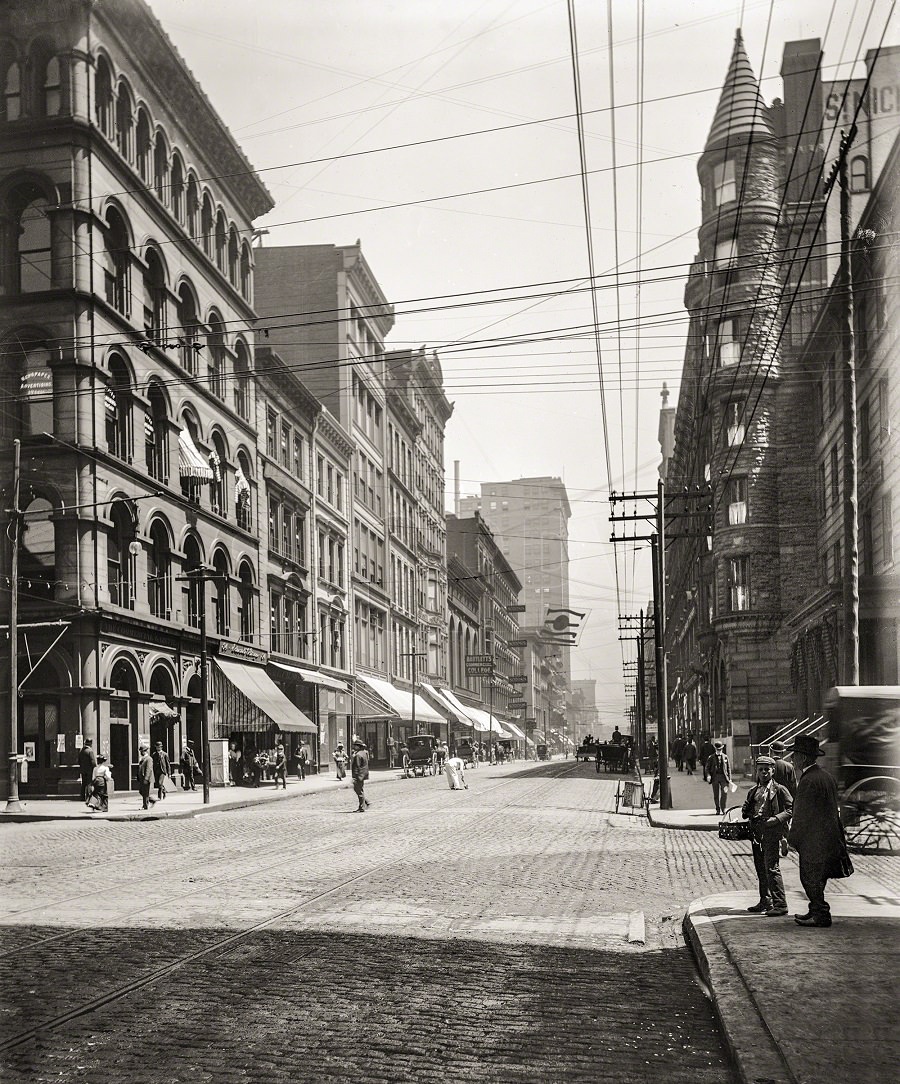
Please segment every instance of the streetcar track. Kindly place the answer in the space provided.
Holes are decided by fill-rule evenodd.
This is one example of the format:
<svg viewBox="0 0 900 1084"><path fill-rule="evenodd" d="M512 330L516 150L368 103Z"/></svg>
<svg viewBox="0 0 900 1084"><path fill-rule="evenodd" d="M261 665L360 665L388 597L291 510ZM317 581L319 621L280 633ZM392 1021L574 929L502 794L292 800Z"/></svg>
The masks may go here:
<svg viewBox="0 0 900 1084"><path fill-rule="evenodd" d="M42 1033L55 1030L76 1019L85 1016L148 986L202 959L221 953L225 949L284 920L304 908L390 867L399 865L411 854L435 849L438 841L432 835L425 847L418 841L410 844L400 857L395 855L320 891L249 926L219 939L210 945L87 1001L0 1042L0 1053L14 1049L34 1040ZM532 800L574 768L572 764L562 764L552 778L541 777L541 783L533 788ZM107 924L98 923L93 926L82 927L28 946L28 948L39 947L62 939L81 935L87 930ZM440 843L459 832L459 825L455 824L439 833ZM515 782L521 782L520 776L500 781L489 788L489 793ZM499 809L513 808L523 800L520 796ZM482 813L476 812L470 815L481 828ZM167 902L182 898L173 896Z"/></svg>
<svg viewBox="0 0 900 1084"><path fill-rule="evenodd" d="M144 872L136 876L74 895L53 900L51 906L75 903L95 896L106 897L113 891L119 891L135 885L145 887L146 877ZM178 899L188 898L208 890L212 887L242 880L255 874L282 867L286 862L272 863L271 851L262 864L245 869L233 876L205 883L193 891L179 893ZM23 916L47 910L48 904L44 903L19 910L7 910L0 918L0 930L10 925L19 925ZM190 862L166 871L154 870L154 877L172 879L196 869L197 858L193 857ZM165 904L175 897L168 897L132 911L120 913L117 918L121 920ZM426 809L434 803L435 796L404 804L404 812L413 809ZM234 855L226 855L221 857L208 859L210 866L225 863L235 864ZM73 934L68 933L28 943L29 948L43 945ZM304 857L314 857L331 849L333 842L322 847L306 851ZM279 849L275 856L287 853L296 846L291 843ZM0 960L17 953L20 948L0 952ZM481 793L490 793L497 786L507 785L508 780L502 780ZM79 932L97 927L102 923L94 923L78 927ZM252 808L269 812L269 807L259 806ZM6 922L7 918L15 918L15 923ZM397 816L387 812L386 817ZM298 794L297 799L306 796ZM312 798L319 796L313 793Z"/></svg>

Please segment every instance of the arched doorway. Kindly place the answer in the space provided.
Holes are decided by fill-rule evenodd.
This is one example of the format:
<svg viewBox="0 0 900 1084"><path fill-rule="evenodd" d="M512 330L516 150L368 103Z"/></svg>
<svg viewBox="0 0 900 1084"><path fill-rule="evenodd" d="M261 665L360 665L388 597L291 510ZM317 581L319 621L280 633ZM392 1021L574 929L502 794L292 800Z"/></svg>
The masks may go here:
<svg viewBox="0 0 900 1084"><path fill-rule="evenodd" d="M116 790L134 790L132 782L132 763L136 762L138 710L137 694L139 685L137 672L129 660L121 658L113 665L110 682L113 691L110 700L110 730L108 756Z"/></svg>
<svg viewBox="0 0 900 1084"><path fill-rule="evenodd" d="M155 742L161 741L166 752L170 758L177 758L176 747L176 728L179 717L172 705L174 697L174 684L168 668L163 665L157 665L152 671L149 684L149 691L163 700L152 700L149 706L149 720L151 748L155 748Z"/></svg>

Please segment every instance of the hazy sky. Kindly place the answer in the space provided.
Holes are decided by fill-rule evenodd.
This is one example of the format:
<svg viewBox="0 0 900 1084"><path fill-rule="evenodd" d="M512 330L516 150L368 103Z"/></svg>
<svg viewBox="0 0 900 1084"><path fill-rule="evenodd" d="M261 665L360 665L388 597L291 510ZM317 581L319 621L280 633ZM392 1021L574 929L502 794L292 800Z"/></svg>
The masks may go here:
<svg viewBox="0 0 900 1084"><path fill-rule="evenodd" d="M616 614L637 612L649 595L649 552L620 550L617 573L610 542L608 491L655 488L659 458L657 426L663 380L676 398L684 342L683 285L701 217L695 165L708 133L739 25L767 103L782 92L778 73L785 41L821 37L828 78L863 74L860 59L881 37L891 0L746 0L612 0L574 3L587 163L601 349L598 363L591 304L567 2L556 0L149 0L165 29L274 197L265 245L362 242L364 255L398 316L388 347L425 345L438 351L454 411L446 438L447 500L452 507L453 460L459 460L462 494L477 492L482 481L548 474L564 478L572 505L570 587L572 602L592 609L581 643L572 656L574 677L595 677L605 722L620 721L625 702Z"/></svg>

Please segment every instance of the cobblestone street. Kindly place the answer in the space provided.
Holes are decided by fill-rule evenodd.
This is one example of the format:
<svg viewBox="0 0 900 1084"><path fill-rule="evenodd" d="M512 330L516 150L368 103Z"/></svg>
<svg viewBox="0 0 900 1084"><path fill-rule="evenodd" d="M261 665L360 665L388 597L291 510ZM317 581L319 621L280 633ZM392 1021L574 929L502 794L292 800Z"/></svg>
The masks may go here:
<svg viewBox="0 0 900 1084"><path fill-rule="evenodd" d="M172 821L6 825L3 832L2 1060L4 1081L328 1081L654 1081L731 1082L713 1014L679 933L682 911L693 897L754 885L749 857L737 857L714 834L652 829L642 816L613 815L615 780L572 762L470 771L468 792L450 792L442 779L390 780L372 787L369 814L357 816L352 791L343 788L269 805ZM643 911L647 943L628 943L629 919Z"/></svg>

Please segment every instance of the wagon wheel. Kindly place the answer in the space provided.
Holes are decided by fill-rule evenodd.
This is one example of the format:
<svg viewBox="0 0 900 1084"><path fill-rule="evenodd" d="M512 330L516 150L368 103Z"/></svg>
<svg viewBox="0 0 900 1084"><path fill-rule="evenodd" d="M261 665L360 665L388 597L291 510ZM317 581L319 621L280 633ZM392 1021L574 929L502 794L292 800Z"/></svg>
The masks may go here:
<svg viewBox="0 0 900 1084"><path fill-rule="evenodd" d="M880 851L882 847L891 852L900 851L900 780L891 776L876 776L855 782L842 796L844 814L848 819L845 827L848 846L854 850L863 852Z"/></svg>

